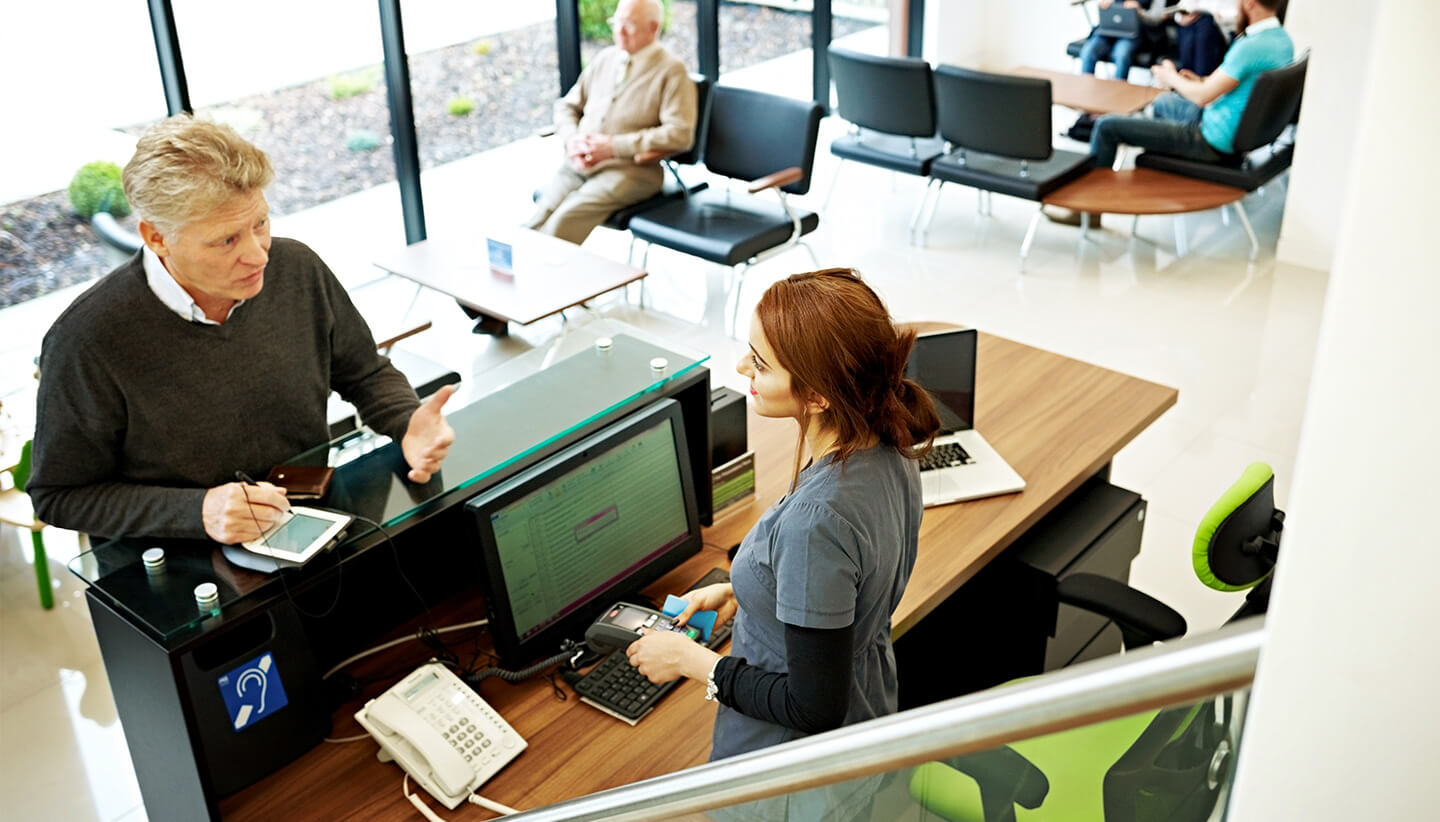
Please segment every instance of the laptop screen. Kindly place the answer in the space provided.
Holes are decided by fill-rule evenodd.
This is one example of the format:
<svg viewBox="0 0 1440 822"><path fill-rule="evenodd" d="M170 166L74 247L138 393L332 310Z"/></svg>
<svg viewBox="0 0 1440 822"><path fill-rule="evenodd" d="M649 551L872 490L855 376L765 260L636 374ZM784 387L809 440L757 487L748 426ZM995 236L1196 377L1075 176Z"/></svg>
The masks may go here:
<svg viewBox="0 0 1440 822"><path fill-rule="evenodd" d="M935 400L944 434L972 429L974 420L974 395L976 360L977 332L972 329L924 335L918 337L907 362L906 375L917 382L928 391Z"/></svg>

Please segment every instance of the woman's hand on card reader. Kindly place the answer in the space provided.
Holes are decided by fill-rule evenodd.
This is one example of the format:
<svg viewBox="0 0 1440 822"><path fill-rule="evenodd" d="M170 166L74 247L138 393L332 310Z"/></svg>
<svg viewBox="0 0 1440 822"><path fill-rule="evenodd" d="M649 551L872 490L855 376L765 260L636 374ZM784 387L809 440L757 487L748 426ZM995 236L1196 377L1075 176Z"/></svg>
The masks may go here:
<svg viewBox="0 0 1440 822"><path fill-rule="evenodd" d="M267 482L251 484L232 482L209 489L205 494L202 505L202 520L205 533L212 539L223 544L236 544L260 538L263 532L279 521L290 507L284 489Z"/></svg>
<svg viewBox="0 0 1440 822"><path fill-rule="evenodd" d="M713 610L717 612L716 625L722 625L729 621L736 613L738 606L730 583L717 583L693 590L681 596L688 604L684 611L674 618L675 625L687 625L691 616L700 611Z"/></svg>

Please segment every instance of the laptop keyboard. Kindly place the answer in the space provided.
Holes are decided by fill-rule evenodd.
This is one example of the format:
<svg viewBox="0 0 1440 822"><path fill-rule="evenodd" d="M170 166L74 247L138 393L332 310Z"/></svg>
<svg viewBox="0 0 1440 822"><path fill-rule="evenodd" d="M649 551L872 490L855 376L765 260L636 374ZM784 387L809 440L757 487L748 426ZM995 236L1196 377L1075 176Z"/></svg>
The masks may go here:
<svg viewBox="0 0 1440 822"><path fill-rule="evenodd" d="M934 470L975 463L974 459L957 443L948 443L936 446L925 456L920 461L920 471Z"/></svg>

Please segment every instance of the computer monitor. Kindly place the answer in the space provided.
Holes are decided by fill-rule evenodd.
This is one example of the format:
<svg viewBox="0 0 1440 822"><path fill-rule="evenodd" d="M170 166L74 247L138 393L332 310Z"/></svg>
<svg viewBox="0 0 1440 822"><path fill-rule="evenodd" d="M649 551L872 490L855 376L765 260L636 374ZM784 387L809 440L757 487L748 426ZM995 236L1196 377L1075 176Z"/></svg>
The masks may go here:
<svg viewBox="0 0 1440 822"><path fill-rule="evenodd" d="M681 405L665 398L527 469L467 503L478 524L491 631L497 652L508 664L522 664L555 652L564 638L580 639L589 624L614 601L634 594L699 551L701 536Z"/></svg>

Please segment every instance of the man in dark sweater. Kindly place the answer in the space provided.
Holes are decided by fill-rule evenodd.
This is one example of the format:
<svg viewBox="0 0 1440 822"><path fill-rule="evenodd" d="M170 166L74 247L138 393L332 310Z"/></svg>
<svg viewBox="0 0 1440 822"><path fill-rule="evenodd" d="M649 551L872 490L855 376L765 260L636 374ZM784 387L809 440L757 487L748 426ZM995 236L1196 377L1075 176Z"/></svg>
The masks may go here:
<svg viewBox="0 0 1440 822"><path fill-rule="evenodd" d="M137 213L144 249L80 296L56 321L42 343L33 472L28 487L38 519L55 525L104 536L207 537L228 544L256 538L289 508L283 490L264 482L249 486L233 481L237 471L263 477L275 464L328 439L327 400L332 388L357 407L366 425L400 442L414 482L425 482L437 470L455 436L440 411L453 389L444 389L422 405L404 377L376 350L373 337L336 278L314 252L296 240L271 239L263 189L274 177L267 157L227 127L181 115L162 122L141 138L124 174L125 191Z"/></svg>

